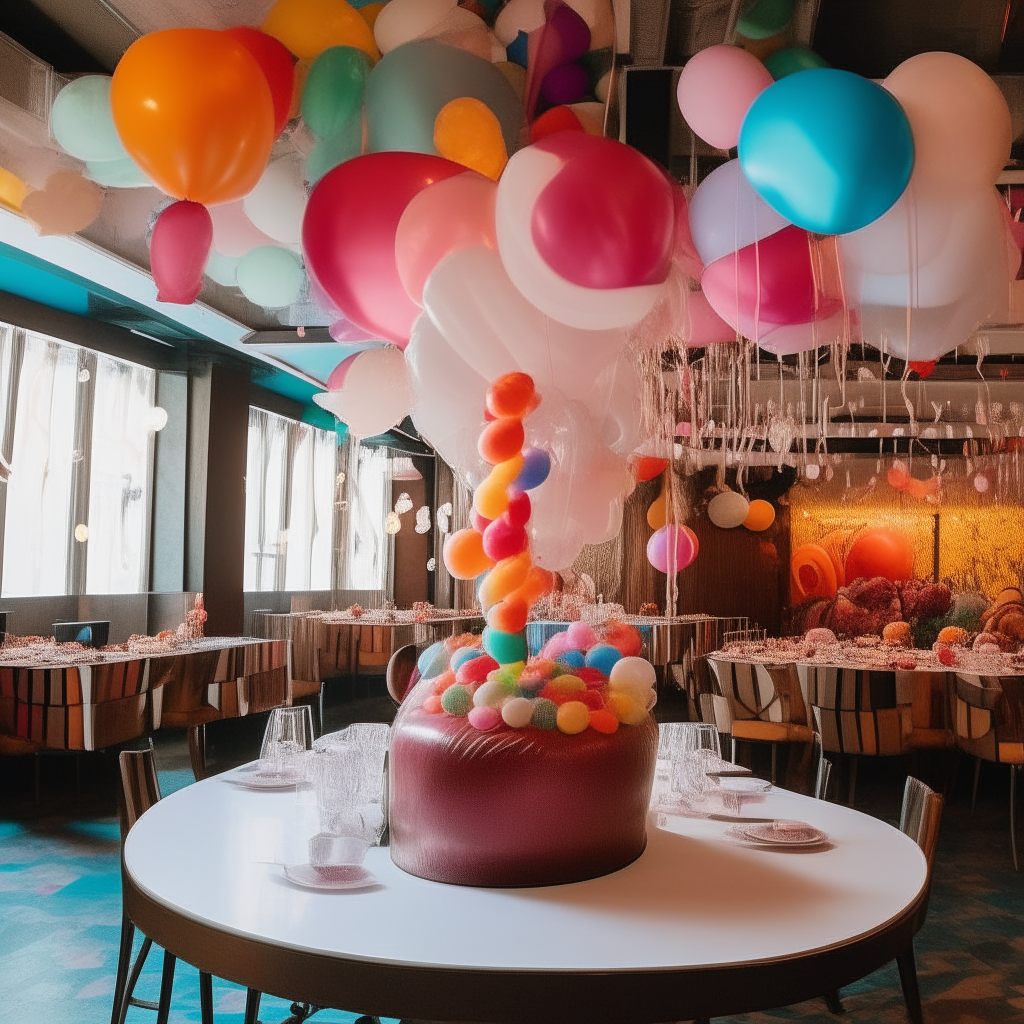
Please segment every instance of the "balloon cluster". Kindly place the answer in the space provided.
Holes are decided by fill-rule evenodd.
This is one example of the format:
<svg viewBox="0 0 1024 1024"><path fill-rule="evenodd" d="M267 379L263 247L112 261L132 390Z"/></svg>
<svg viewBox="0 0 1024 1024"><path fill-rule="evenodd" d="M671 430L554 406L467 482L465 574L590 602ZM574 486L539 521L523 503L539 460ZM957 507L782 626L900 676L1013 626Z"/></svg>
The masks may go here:
<svg viewBox="0 0 1024 1024"><path fill-rule="evenodd" d="M1012 133L1007 105L994 81L970 61L950 53L923 53L904 62L880 85L851 73L786 58L773 64L776 76L747 50L721 44L701 51L686 64L677 85L680 110L697 135L718 149L738 148L738 157L717 168L697 189L690 207L691 236L703 262L702 296L723 322L779 356L859 337L906 360L932 361L962 341L1007 298L1007 280L1020 266L1020 251L1010 237L1005 208L992 188L1009 155ZM700 325L710 341L722 338L710 320Z"/></svg>
<svg viewBox="0 0 1024 1024"><path fill-rule="evenodd" d="M498 378L485 395L488 424L480 435L478 444L480 455L492 468L488 476L475 490L471 526L447 536L443 553L445 566L455 578L469 580L484 575L479 586L479 597L488 619L483 639L484 649L500 666L526 660L525 628L530 607L552 590L553 574L532 562L526 528L531 516L530 491L544 483L549 469L549 457L542 448L524 449L525 435L523 421L541 402L529 375L513 372Z"/></svg>

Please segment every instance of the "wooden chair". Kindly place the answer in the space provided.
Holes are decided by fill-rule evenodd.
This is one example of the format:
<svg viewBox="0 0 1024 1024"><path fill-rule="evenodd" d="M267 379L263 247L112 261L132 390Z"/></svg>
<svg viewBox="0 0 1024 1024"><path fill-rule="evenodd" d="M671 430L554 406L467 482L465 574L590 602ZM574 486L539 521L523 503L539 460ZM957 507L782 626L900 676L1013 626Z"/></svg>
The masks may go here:
<svg viewBox="0 0 1024 1024"><path fill-rule="evenodd" d="M414 682L414 674L418 677L417 666L417 661L420 651L419 647L413 643L400 648L393 653L388 662L386 672L386 683L389 694L396 705L400 705Z"/></svg>
<svg viewBox="0 0 1024 1024"><path fill-rule="evenodd" d="M737 740L771 744L771 782L776 780L777 744L782 743L810 743L815 737L808 723L807 708L802 696L799 679L794 664L766 665L712 658L709 663L718 692L710 702L702 698L702 714L706 721L715 721L720 733L731 737L731 759L735 763ZM713 718L708 718L709 707L713 712Z"/></svg>
<svg viewBox="0 0 1024 1024"><path fill-rule="evenodd" d="M972 809L976 797L978 778L981 761L1007 765L1010 771L1010 827L1011 853L1015 870L1020 870L1016 838L1016 783L1018 775L1024 772L1024 679L1017 676L980 676L957 673L954 678L952 694L954 731L957 748L976 757Z"/></svg>
<svg viewBox="0 0 1024 1024"><path fill-rule="evenodd" d="M133 964L131 960L136 927L123 909L119 953L111 1018L111 1024L123 1024L130 1006L156 1011L158 1024L167 1024L172 994L176 957L168 951L164 951L159 999L157 1003L136 998L133 993L151 948L152 940L146 935ZM140 751L122 751L119 756L118 809L122 844L138 818L162 797L151 748ZM202 1024L213 1024L212 975L201 970L199 974ZM260 998L259 991L250 989L247 993L245 1024L256 1024Z"/></svg>

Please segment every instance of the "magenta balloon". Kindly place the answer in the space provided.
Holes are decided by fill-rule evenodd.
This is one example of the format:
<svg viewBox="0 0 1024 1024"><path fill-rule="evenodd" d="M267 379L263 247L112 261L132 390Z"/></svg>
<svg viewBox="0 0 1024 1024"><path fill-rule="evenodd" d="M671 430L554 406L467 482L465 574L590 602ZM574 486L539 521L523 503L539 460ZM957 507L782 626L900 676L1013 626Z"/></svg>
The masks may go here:
<svg viewBox="0 0 1024 1024"><path fill-rule="evenodd" d="M151 271L158 290L157 299L164 302L179 304L191 304L196 300L202 287L202 279L213 241L213 225L209 211L201 204L182 199L161 211L154 226L150 244Z"/></svg>
<svg viewBox="0 0 1024 1024"><path fill-rule="evenodd" d="M718 315L745 336L759 338L782 325L804 323L831 315L839 303L816 292L812 265L810 236L805 230L791 225L768 237L713 262L705 268L701 281L702 291Z"/></svg>
<svg viewBox="0 0 1024 1024"><path fill-rule="evenodd" d="M687 123L700 138L716 148L727 150L737 146L741 124L754 99L773 83L772 75L762 63L748 51L732 45L720 44L705 48L689 59L682 70L677 87L677 99L680 110Z"/></svg>
<svg viewBox="0 0 1024 1024"><path fill-rule="evenodd" d="M589 78L584 68L575 62L556 66L545 76L541 86L541 97L551 106L567 105L578 102L585 97L589 88Z"/></svg>
<svg viewBox="0 0 1024 1024"><path fill-rule="evenodd" d="M591 33L586 21L568 4L561 4L554 10L549 23L557 34L561 45L561 62L568 63L577 60L589 51L591 40Z"/></svg>
<svg viewBox="0 0 1024 1024"><path fill-rule="evenodd" d="M355 157L325 174L312 190L303 220L302 243L307 269L318 286L345 316L375 338L391 341L403 348L408 341L412 323L420 311L404 291L396 265L395 242L398 223L410 199L432 183L466 171L463 166L433 155L405 152L384 152Z"/></svg>
<svg viewBox="0 0 1024 1024"><path fill-rule="evenodd" d="M690 532L683 526L668 525L657 530L650 538L647 545L647 556L650 563L661 572L668 574L671 566L673 574L687 567L696 559L697 547Z"/></svg>
<svg viewBox="0 0 1024 1024"><path fill-rule="evenodd" d="M563 158L564 166L541 191L534 206L531 223L533 241L548 266L571 283L597 290L661 284L667 278L674 241L674 199L671 188L660 168L636 150L617 141L580 132L566 131L544 137L534 146Z"/></svg>

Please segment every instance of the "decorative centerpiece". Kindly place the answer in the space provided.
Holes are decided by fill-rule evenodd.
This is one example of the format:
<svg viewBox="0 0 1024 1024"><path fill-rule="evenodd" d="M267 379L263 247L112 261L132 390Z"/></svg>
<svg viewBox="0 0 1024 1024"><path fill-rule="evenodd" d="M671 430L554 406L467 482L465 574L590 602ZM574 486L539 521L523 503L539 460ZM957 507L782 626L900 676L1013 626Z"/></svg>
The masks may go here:
<svg viewBox="0 0 1024 1024"><path fill-rule="evenodd" d="M390 754L391 859L409 873L448 883L487 886L533 886L577 881L616 870L638 857L646 846L646 819L656 759L657 727L650 713L655 701L655 669L639 655L643 645L637 629L614 621L596 627L580 622L550 639L538 657L528 657L525 629L529 608L551 589L552 573L532 563L526 527L531 513L528 491L544 481L530 474L522 421L539 401L529 376L517 373L498 379L487 394L489 422L478 447L493 469L474 495L473 527L449 536L444 553L446 565L456 578L473 579L486 572L478 590L488 621L481 640L463 635L428 647L417 663L420 679L406 698L393 726Z"/></svg>

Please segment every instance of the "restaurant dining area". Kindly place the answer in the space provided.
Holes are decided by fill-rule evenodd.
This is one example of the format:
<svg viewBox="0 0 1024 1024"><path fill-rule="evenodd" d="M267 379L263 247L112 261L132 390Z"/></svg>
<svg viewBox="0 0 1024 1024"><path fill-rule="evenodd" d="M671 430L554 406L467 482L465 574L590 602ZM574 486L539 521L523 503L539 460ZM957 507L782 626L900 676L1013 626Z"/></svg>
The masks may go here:
<svg viewBox="0 0 1024 1024"><path fill-rule="evenodd" d="M0 1024L772 1024L1002 1024L1024 1019L1024 6L1008 0L7 0L0 4Z"/></svg>

